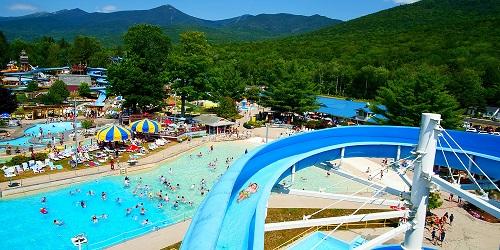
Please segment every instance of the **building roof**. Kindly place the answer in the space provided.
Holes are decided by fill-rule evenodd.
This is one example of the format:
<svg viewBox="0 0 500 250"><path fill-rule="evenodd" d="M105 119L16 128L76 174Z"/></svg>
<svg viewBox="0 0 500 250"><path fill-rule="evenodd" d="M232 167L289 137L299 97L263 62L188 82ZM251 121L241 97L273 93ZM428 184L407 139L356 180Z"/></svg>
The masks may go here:
<svg viewBox="0 0 500 250"><path fill-rule="evenodd" d="M199 123L207 125L213 127L226 126L236 124L233 122L231 122L223 118L219 117L215 115L207 114L202 114L202 115L194 117L193 120Z"/></svg>
<svg viewBox="0 0 500 250"><path fill-rule="evenodd" d="M362 110L368 113L374 113L369 109L370 103L357 101L347 100L329 97L318 96L317 101L321 106L315 111L335 116L344 118L361 120L357 118L357 111ZM376 123L375 119L372 117L366 121L372 123ZM383 116L379 115L373 115L378 118L383 119ZM379 108L386 108L380 105Z"/></svg>

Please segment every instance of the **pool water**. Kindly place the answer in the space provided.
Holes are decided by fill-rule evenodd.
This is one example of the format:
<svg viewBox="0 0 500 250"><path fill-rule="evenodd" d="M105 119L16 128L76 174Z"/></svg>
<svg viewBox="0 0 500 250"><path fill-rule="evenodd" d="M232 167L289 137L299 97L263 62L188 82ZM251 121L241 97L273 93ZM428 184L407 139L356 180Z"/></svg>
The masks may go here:
<svg viewBox="0 0 500 250"><path fill-rule="evenodd" d="M319 167L314 166L306 168L296 172L295 182L289 187L293 189L298 189L312 191L334 193L353 193L358 191L366 187L366 186L357 182L341 176L334 174L327 176L327 171ZM371 188L367 188L361 192L370 192L374 190ZM290 184L290 178L288 177L284 181Z"/></svg>
<svg viewBox="0 0 500 250"><path fill-rule="evenodd" d="M125 237L129 238L153 231L155 226L162 227L192 216L203 198L199 189L201 180L205 179L207 188L210 188L226 169L225 159L229 157L237 158L243 154L245 150L255 147L247 142L227 142L214 144L214 151L210 152L209 147L202 147L182 155L174 160L148 172L137 173L130 175L131 181L131 188L123 188L123 176L106 177L100 180L74 185L54 191L18 198L0 199L0 222L3 226L0 230L0 249L75 249L69 238L84 232L88 239L88 249L98 249L118 243ZM164 208L158 208L159 200L155 198L139 197L140 191L134 196L133 191L141 178L143 185L149 185L154 195L160 190L170 196L170 203L164 203ZM159 179L162 174L174 185L179 184L181 188L174 192L167 189L161 185ZM126 208L135 206L142 202L147 214L141 216L138 209L134 209L131 215L127 216L125 212ZM182 203L178 209L173 209L173 202L177 196L184 196L187 201L192 201L194 206ZM108 219L102 219L97 223L91 223L91 216L107 214ZM216 160L217 164L215 170L207 168L208 163ZM65 221L63 227L52 224L54 219ZM144 226L140 223L147 218L153 224L149 226ZM39 213L41 207L47 207L48 214ZM107 200L102 200L100 195L103 191L107 193ZM79 206L82 199L87 204L86 209ZM42 197L47 197L46 204L40 201ZM202 152L203 157L196 157L197 152ZM115 201L118 197L122 200L121 205ZM95 192L94 196L88 195L89 190ZM191 184L195 184L195 190L190 190ZM80 190L71 196L70 191Z"/></svg>
<svg viewBox="0 0 500 250"><path fill-rule="evenodd" d="M0 146L5 146L9 145L15 147L22 147L37 146L37 144L30 143L31 138L40 135L40 127L44 136L46 136L50 133L51 135L55 135L59 133L68 131L73 130L73 122L57 122L55 123L41 124L37 124L29 128L24 131L24 136L15 139L0 141ZM75 126L80 127L81 126L79 122Z"/></svg>
<svg viewBox="0 0 500 250"><path fill-rule="evenodd" d="M364 239L360 237L356 238L350 243L344 241L336 238L327 234L323 232L316 232L311 234L287 248L289 250L308 250L312 249L319 250L328 250L332 249L339 250L348 250L352 249L357 246L361 245L364 241Z"/></svg>

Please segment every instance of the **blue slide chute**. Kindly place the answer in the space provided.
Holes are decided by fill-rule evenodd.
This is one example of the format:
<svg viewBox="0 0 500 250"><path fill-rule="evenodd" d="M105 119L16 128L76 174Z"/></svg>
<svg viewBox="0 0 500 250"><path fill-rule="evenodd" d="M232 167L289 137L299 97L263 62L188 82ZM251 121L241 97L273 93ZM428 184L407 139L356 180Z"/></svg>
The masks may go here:
<svg viewBox="0 0 500 250"><path fill-rule="evenodd" d="M262 146L245 155L236 161L214 186L199 207L183 240L181 249L264 249L264 225L267 202L273 186L281 179L290 174L290 167L295 164L297 170L328 160L340 159L342 147L344 150L344 157L365 157L394 158L399 150L402 157L408 156L417 144L419 132L419 128L386 126L352 126L321 130L297 135L281 139ZM452 131L448 132L474 160L491 179L500 179L500 137L496 136ZM259 191L243 202L237 202L239 192L250 184L256 182L259 186ZM443 149L438 147L438 151L443 151L452 167L456 169L463 169L461 164L452 151L446 144L442 142ZM435 164L446 166L443 153L436 153ZM467 157L452 145L457 154L466 165L469 161ZM472 165L470 169L472 173L481 174L479 169Z"/></svg>

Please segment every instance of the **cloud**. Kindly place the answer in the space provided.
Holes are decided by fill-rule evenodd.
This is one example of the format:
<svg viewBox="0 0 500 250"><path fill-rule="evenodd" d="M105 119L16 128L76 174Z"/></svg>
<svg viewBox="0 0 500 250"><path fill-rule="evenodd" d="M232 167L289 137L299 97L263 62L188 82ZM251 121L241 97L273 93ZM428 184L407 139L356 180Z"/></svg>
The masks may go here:
<svg viewBox="0 0 500 250"><path fill-rule="evenodd" d="M97 10L99 11L97 12L102 12L106 13L113 12L117 10L117 7L113 5L106 5L101 8Z"/></svg>
<svg viewBox="0 0 500 250"><path fill-rule="evenodd" d="M414 3L419 1L421 0L394 0L392 1L398 4L409 4Z"/></svg>
<svg viewBox="0 0 500 250"><path fill-rule="evenodd" d="M38 8L30 4L21 3L17 3L15 4L11 4L13 5L9 6L9 10L16 11L34 11Z"/></svg>

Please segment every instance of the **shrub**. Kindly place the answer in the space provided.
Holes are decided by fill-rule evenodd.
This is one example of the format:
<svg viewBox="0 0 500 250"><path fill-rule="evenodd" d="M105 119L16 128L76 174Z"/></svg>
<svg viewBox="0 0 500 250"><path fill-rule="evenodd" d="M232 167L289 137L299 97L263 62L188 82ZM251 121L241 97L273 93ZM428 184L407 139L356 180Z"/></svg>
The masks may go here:
<svg viewBox="0 0 500 250"><path fill-rule="evenodd" d="M34 158L34 160L39 161L43 161L48 158L47 155L47 153L43 153L42 152L38 153L35 153Z"/></svg>
<svg viewBox="0 0 500 250"><path fill-rule="evenodd" d="M443 202L440 197L440 194L437 192L431 192L429 195L428 210L439 208L443 203Z"/></svg>
<svg viewBox="0 0 500 250"><path fill-rule="evenodd" d="M263 126L265 122L263 121L248 121L243 124L243 128L244 127L248 129L252 129L256 127L261 127Z"/></svg>
<svg viewBox="0 0 500 250"><path fill-rule="evenodd" d="M87 120L83 120L81 123L82 128L86 129L90 129L94 124L93 120L85 119Z"/></svg>
<svg viewBox="0 0 500 250"><path fill-rule="evenodd" d="M21 165L23 162L27 162L27 161L31 160L31 158L24 155L17 155L13 157L12 156L11 160L6 163L6 165L11 166L17 165Z"/></svg>

